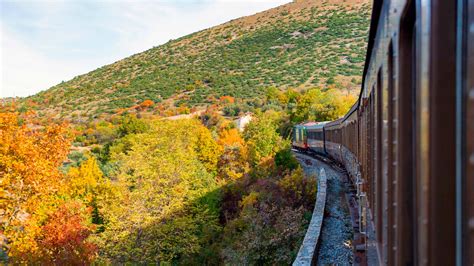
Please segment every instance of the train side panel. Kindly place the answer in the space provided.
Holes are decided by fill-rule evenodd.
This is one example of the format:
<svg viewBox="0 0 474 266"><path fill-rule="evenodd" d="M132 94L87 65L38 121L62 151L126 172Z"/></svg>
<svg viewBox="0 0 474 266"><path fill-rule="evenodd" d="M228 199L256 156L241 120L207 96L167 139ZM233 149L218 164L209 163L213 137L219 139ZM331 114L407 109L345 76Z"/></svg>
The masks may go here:
<svg viewBox="0 0 474 266"><path fill-rule="evenodd" d="M307 133L308 137L307 140L308 144L308 148L313 152L321 154L325 154L324 143L324 135L323 126L327 123L325 122L319 122L312 125L308 125L307 128Z"/></svg>

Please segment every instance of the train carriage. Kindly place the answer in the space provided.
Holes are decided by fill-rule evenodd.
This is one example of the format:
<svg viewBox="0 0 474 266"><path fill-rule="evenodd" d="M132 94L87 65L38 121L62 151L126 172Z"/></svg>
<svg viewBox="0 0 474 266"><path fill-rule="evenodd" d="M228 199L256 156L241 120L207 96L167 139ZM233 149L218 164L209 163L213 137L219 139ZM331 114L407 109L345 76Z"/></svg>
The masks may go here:
<svg viewBox="0 0 474 266"><path fill-rule="evenodd" d="M323 124L323 146L328 155L345 166L358 190L359 202L363 205L358 216L367 217L376 234L367 238L367 243L373 243L379 264L396 265L474 265L474 107L474 1L464 0L410 0L390 1L374 0L367 53L360 96L357 102L343 118ZM362 225L359 233L366 233Z"/></svg>
<svg viewBox="0 0 474 266"><path fill-rule="evenodd" d="M309 149L313 152L321 154L325 154L326 151L324 143L325 136L324 127L328 122L315 122L313 123L308 123L304 125L306 125L307 135L308 149Z"/></svg>
<svg viewBox="0 0 474 266"><path fill-rule="evenodd" d="M306 128L302 123L301 125L297 125L293 128L293 132L292 145L294 148L301 150L305 150L308 148L307 141L307 137Z"/></svg>

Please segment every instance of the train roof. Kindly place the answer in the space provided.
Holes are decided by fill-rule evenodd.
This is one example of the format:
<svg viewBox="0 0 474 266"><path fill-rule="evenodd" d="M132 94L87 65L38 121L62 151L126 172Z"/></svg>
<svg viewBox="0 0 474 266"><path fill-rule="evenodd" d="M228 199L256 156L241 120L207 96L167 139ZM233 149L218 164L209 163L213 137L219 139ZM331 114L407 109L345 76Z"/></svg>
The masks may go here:
<svg viewBox="0 0 474 266"><path fill-rule="evenodd" d="M357 111L359 106L359 102L357 101L346 114L342 119L341 123L342 122L343 122L347 120L349 118Z"/></svg>
<svg viewBox="0 0 474 266"><path fill-rule="evenodd" d="M324 126L325 128L328 127L338 126L344 119L345 118L341 118L336 120L335 120L328 123Z"/></svg>
<svg viewBox="0 0 474 266"><path fill-rule="evenodd" d="M304 124L305 127L310 130L313 129L322 129L328 122L329 124L329 121L326 121L322 122L311 122Z"/></svg>
<svg viewBox="0 0 474 266"><path fill-rule="evenodd" d="M317 125L319 123L317 122L309 122L301 124L306 127L311 126Z"/></svg>
<svg viewBox="0 0 474 266"><path fill-rule="evenodd" d="M323 128L325 124L329 123L331 121L324 121L322 122L308 122L300 124L295 125L296 128L316 129L321 129Z"/></svg>

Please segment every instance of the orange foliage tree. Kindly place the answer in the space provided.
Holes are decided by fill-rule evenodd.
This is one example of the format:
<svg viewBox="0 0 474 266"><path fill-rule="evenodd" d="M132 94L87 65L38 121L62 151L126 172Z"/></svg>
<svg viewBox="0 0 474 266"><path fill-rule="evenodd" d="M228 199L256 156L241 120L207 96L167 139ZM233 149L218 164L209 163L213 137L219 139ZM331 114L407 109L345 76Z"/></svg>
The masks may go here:
<svg viewBox="0 0 474 266"><path fill-rule="evenodd" d="M148 108L152 106L153 104L154 106L154 102L153 101L148 99L149 100L145 100L139 105L143 108Z"/></svg>
<svg viewBox="0 0 474 266"><path fill-rule="evenodd" d="M96 245L86 241L95 228L90 222L88 222L91 213L91 209L86 207L80 202L73 202L62 204L55 212L49 214L45 223L41 228L41 237L38 242L39 242L42 252L41 262L48 264L52 262L57 265L87 265L94 259L97 249Z"/></svg>
<svg viewBox="0 0 474 266"><path fill-rule="evenodd" d="M67 213L56 206L64 204L69 196L60 194L64 189L65 184L64 174L59 170L65 160L70 148L70 142L65 125L54 125L39 129L33 129L27 126L28 119L21 126L17 113L3 112L0 115L0 174L1 178L0 199L1 238L6 240L2 244L2 249L7 251L9 259L12 263L32 263L46 260L54 264L54 249L49 248L53 242L46 245L45 239L51 239L54 234L60 235L66 233L62 230L51 231L51 227L47 227L51 222L51 217ZM58 220L64 226L68 218ZM68 234L75 239L75 234ZM86 227L80 230L90 230ZM73 254L78 252L74 249Z"/></svg>
<svg viewBox="0 0 474 266"><path fill-rule="evenodd" d="M220 99L221 102L226 103L233 103L235 102L235 98L231 96L221 96Z"/></svg>
<svg viewBox="0 0 474 266"><path fill-rule="evenodd" d="M222 148L223 152L220 157L218 163L218 174L219 178L223 180L230 181L235 180L240 178L249 171L248 158L248 153L246 144L244 140L239 133L237 129L234 128L230 129L221 131L219 138L217 142Z"/></svg>

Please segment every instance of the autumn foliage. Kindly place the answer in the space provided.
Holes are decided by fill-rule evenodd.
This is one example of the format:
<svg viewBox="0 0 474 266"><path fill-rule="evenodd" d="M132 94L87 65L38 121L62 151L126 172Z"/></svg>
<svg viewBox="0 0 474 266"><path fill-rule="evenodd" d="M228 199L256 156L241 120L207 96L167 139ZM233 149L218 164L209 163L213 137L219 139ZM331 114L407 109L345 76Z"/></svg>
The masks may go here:
<svg viewBox="0 0 474 266"><path fill-rule="evenodd" d="M217 110L210 110L197 119L165 120L140 118L135 115L125 114L106 121L92 121L86 124L74 126L72 131L65 125L35 126L30 119L11 112L0 113L0 173L2 177L2 247L7 263L20 264L70 265L109 264L227 264L290 263L299 247L307 222L307 212L311 210L314 202L315 180L304 176L289 150L289 143L279 135L279 125L285 113L272 111L258 113L243 132L236 129L233 122L222 117ZM71 132L75 134L74 148L71 153Z"/></svg>
<svg viewBox="0 0 474 266"><path fill-rule="evenodd" d="M225 103L233 103L235 102L235 98L231 96L222 96L219 98L220 102Z"/></svg>
<svg viewBox="0 0 474 266"><path fill-rule="evenodd" d="M248 150L247 145L244 140L241 136L237 129L233 128L234 129L223 130L220 134L219 138L217 142L222 148L223 151L219 159L218 166L218 178L229 181L230 180L236 180L240 178L249 171L248 154Z"/></svg>
<svg viewBox="0 0 474 266"><path fill-rule="evenodd" d="M154 102L151 100L146 100L144 101L139 105L143 108L148 108L154 105Z"/></svg>
<svg viewBox="0 0 474 266"><path fill-rule="evenodd" d="M62 193L67 185L65 181L65 175L59 170L69 151L70 142L65 125L54 125L40 129L34 129L25 125L21 125L17 114L10 112L2 112L0 116L0 174L2 178L1 189L1 207L2 230L5 240L2 246L8 252L9 260L15 263L21 263L42 261L49 264L61 261L72 263L81 262L76 258L92 259L94 247L83 242L91 230L86 224L87 219L82 215L78 215L78 208L85 208L79 203L72 205L67 204L68 195Z"/></svg>
<svg viewBox="0 0 474 266"><path fill-rule="evenodd" d="M94 231L95 227L88 221L91 213L91 208L86 208L79 202L71 202L60 206L52 213L48 216L44 224L41 228L41 236L38 241L42 254L41 260L46 264L53 263L57 265L83 265L91 263L96 254L97 246L87 241L87 239Z"/></svg>

